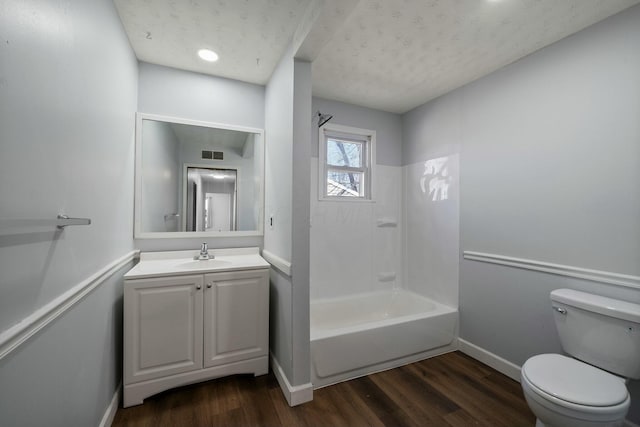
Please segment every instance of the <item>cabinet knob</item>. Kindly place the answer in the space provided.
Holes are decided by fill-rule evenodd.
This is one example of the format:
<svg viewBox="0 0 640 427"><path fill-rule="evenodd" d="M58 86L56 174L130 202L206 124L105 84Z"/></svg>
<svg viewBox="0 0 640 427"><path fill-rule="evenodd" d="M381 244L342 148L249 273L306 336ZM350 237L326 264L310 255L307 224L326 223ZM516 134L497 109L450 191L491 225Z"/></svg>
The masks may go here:
<svg viewBox="0 0 640 427"><path fill-rule="evenodd" d="M199 285L196 285L196 290L200 290L202 288L201 285L197 284Z"/></svg>
<svg viewBox="0 0 640 427"><path fill-rule="evenodd" d="M212 288L212 283L208 283L207 286L207 288L210 288L208 289Z"/></svg>

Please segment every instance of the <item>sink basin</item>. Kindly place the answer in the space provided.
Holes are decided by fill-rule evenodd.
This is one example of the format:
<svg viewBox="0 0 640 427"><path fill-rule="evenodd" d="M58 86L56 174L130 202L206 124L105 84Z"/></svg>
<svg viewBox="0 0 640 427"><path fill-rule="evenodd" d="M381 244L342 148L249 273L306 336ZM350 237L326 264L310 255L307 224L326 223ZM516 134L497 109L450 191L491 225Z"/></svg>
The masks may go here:
<svg viewBox="0 0 640 427"><path fill-rule="evenodd" d="M222 260L214 259L207 260L190 260L182 262L177 263L176 266L187 269L197 269L201 268L205 269L222 267L231 264L231 262Z"/></svg>
<svg viewBox="0 0 640 427"><path fill-rule="evenodd" d="M207 260L193 259L198 256L199 251L180 251L148 252L140 254L140 262L125 274L125 278L130 279L184 275L192 273L201 274L242 270L269 268L269 264L259 255L259 248L233 248L229 249L216 249L210 252L215 258Z"/></svg>

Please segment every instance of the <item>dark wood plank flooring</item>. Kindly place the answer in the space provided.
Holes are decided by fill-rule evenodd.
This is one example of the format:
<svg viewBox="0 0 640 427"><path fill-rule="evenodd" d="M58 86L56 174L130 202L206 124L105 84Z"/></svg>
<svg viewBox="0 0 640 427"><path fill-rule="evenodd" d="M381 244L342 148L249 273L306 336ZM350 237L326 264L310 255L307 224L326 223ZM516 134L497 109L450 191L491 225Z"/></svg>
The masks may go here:
<svg viewBox="0 0 640 427"><path fill-rule="evenodd" d="M293 408L288 406L272 373L256 378L252 376L232 376L171 390L146 399L144 405L118 410L113 426L159 427L198 426L346 426L350 427L367 426L447 426L456 427L479 426L514 427L535 425L535 418L527 406L518 383L481 363L459 352L454 352L398 368L316 390L313 401Z"/></svg>

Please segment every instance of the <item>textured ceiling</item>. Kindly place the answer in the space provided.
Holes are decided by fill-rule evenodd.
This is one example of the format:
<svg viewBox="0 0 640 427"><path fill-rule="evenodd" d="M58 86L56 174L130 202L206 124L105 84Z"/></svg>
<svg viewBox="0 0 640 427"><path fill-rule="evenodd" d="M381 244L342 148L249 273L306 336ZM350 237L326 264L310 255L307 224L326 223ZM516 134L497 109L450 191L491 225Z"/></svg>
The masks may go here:
<svg viewBox="0 0 640 427"><path fill-rule="evenodd" d="M312 65L314 95L388 111L402 113L427 101L490 73L539 49L637 3L637 0L368 0L362 0L314 61Z"/></svg>
<svg viewBox="0 0 640 427"><path fill-rule="evenodd" d="M138 59L146 62L260 84L266 83L284 52L300 22L310 0L114 0L117 9L130 41ZM202 48L208 48L219 54L220 60L214 63L207 63L197 57L196 52Z"/></svg>
<svg viewBox="0 0 640 427"><path fill-rule="evenodd" d="M114 0L137 57L143 61L265 85L291 39L299 47L299 56L313 61L313 94L317 96L392 112L401 113L492 72L537 50L640 2L634 0ZM198 59L194 52L203 47L211 48L220 54L220 61L210 64Z"/></svg>

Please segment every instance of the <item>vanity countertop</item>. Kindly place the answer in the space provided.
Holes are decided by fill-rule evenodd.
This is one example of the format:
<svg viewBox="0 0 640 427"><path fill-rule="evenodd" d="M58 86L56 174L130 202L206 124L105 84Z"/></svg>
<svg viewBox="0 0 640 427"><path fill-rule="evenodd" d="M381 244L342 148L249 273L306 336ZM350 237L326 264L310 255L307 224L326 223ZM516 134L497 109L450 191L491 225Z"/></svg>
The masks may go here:
<svg viewBox="0 0 640 427"><path fill-rule="evenodd" d="M209 254L215 258L203 261L195 259L199 254L198 250L189 251L145 252L141 253L139 263L124 275L125 279L134 279L164 276L169 276L245 270L262 269L269 268L270 264L261 257L257 247L250 248L216 249L209 249Z"/></svg>

